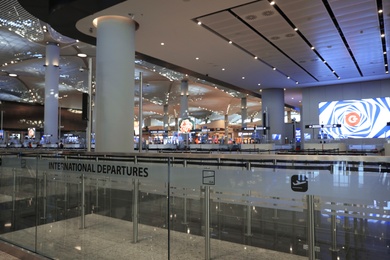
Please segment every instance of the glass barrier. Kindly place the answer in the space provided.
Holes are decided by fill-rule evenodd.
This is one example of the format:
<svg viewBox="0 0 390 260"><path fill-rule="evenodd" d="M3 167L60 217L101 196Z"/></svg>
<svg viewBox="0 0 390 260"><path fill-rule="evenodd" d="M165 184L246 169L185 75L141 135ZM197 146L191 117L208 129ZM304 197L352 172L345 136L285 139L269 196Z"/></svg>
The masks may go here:
<svg viewBox="0 0 390 260"><path fill-rule="evenodd" d="M1 233L1 237L14 244L32 251L35 251L36 243L36 234L35 230L37 217L37 199L36 163L36 159L15 158L9 159L1 158L1 172L0 179L1 207L0 221Z"/></svg>
<svg viewBox="0 0 390 260"><path fill-rule="evenodd" d="M194 156L180 155L149 154L141 156L117 157L70 156L62 157L2 156L0 171L0 239L49 257L63 259L258 259L262 256L275 259L385 259L390 257L390 189L389 164L384 157L369 156L320 156L198 155Z"/></svg>

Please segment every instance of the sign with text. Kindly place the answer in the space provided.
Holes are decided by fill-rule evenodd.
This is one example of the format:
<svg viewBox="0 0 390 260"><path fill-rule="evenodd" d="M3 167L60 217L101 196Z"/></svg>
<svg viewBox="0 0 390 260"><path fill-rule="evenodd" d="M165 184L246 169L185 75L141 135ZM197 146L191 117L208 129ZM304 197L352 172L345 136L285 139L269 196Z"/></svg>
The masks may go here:
<svg viewBox="0 0 390 260"><path fill-rule="evenodd" d="M209 170L203 170L202 173L202 183L205 185L215 185L215 171Z"/></svg>

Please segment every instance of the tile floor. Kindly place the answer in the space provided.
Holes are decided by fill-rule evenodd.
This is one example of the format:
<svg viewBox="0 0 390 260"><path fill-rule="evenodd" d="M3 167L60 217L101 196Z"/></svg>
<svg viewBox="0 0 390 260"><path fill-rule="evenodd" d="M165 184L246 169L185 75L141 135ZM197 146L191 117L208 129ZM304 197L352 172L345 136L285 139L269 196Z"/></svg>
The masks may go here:
<svg viewBox="0 0 390 260"><path fill-rule="evenodd" d="M168 230L139 224L138 243L133 243L132 222L116 219L95 214L86 215L86 229L80 229L81 218L74 218L43 225L37 228L38 236L37 251L42 254L55 259L91 259L95 260L122 259L149 259L153 260L168 259ZM211 239L211 259L232 260L242 259L271 260L277 259L290 260L299 260L308 258L290 254L222 241ZM170 259L191 260L205 259L205 238L188 233L170 231ZM15 242L28 248L34 248L35 227L0 235L3 239ZM19 259L17 258L3 258L8 259Z"/></svg>

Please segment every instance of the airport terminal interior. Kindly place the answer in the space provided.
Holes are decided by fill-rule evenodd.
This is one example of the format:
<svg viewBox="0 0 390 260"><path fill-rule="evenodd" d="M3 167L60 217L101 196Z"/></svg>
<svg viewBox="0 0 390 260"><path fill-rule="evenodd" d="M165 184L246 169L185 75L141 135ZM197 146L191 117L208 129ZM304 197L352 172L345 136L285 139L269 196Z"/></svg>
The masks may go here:
<svg viewBox="0 0 390 260"><path fill-rule="evenodd" d="M0 0L0 259L326 259L389 259L390 255L390 78L388 72L388 56L390 37L390 0L230 0L220 1L198 0L137 1L133 0L84 1L80 0Z"/></svg>

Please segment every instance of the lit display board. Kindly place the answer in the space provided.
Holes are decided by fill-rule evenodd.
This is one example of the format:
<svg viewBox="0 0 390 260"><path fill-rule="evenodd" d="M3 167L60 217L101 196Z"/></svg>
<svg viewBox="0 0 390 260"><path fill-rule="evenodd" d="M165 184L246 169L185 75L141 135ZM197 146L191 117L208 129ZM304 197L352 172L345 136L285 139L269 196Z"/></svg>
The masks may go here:
<svg viewBox="0 0 390 260"><path fill-rule="evenodd" d="M337 139L340 138L384 138L390 136L390 127L385 125L390 119L390 100L389 96L384 98L375 98L356 100L348 100L325 102L319 103L319 123L324 125L335 124L341 124L341 127L337 128L324 128L320 130L329 137Z"/></svg>

